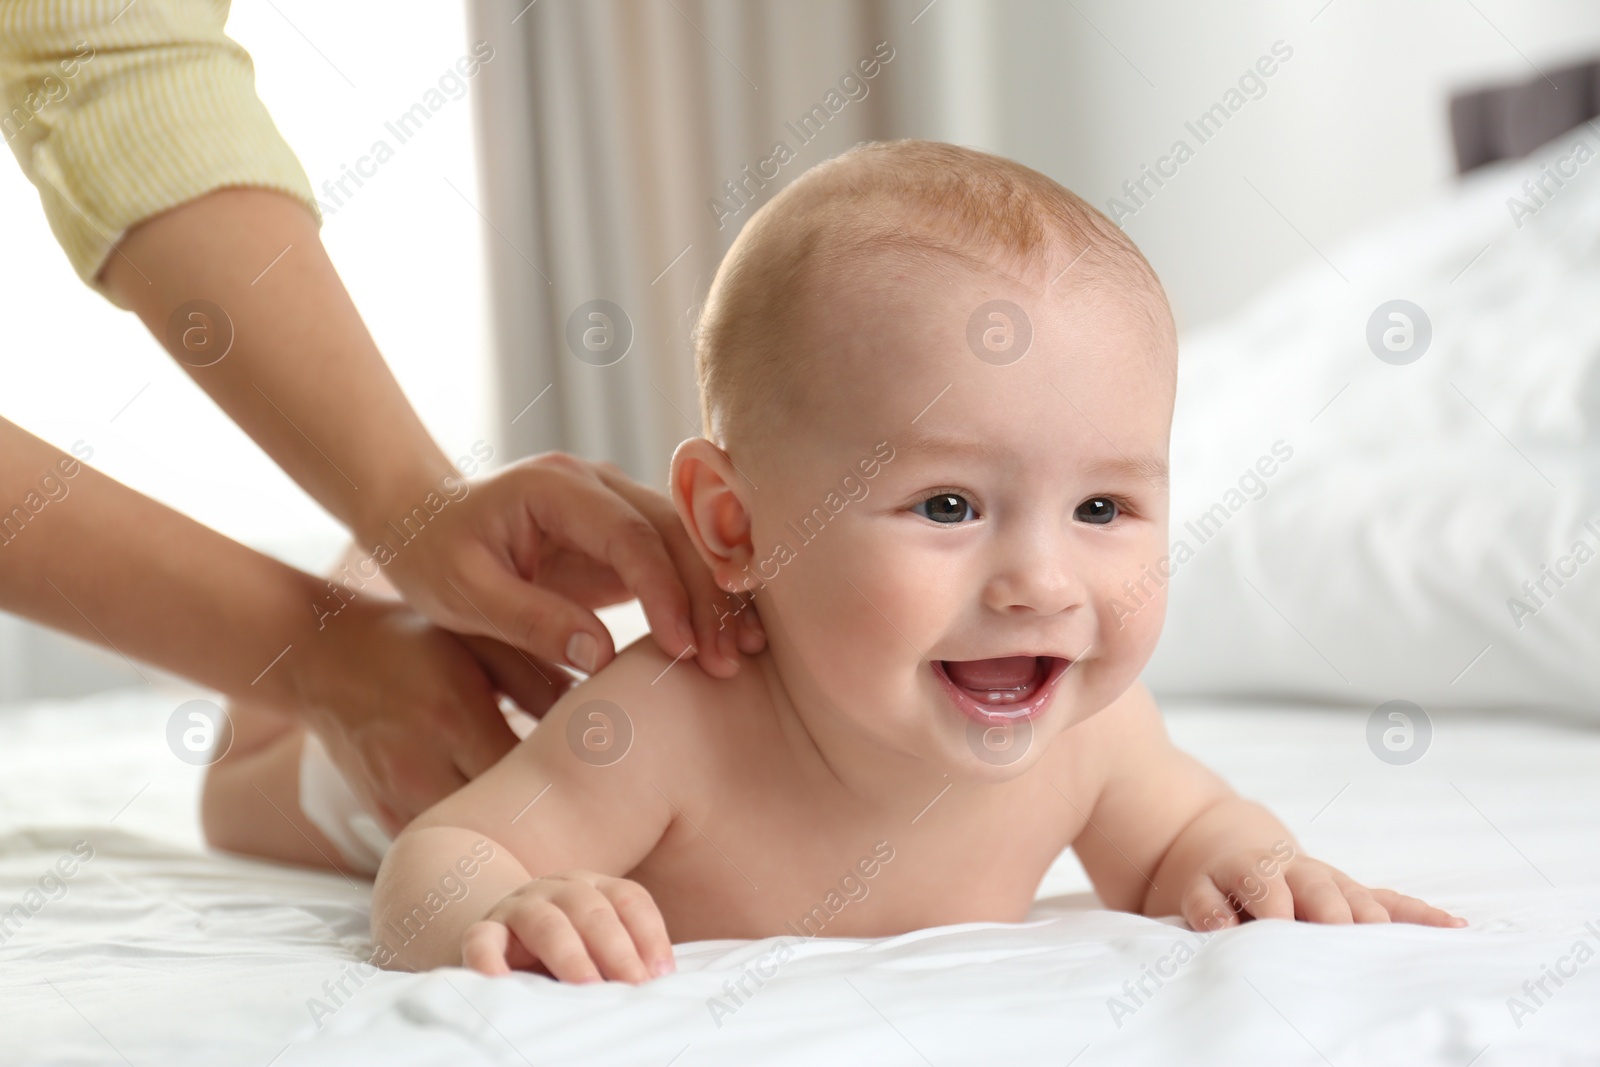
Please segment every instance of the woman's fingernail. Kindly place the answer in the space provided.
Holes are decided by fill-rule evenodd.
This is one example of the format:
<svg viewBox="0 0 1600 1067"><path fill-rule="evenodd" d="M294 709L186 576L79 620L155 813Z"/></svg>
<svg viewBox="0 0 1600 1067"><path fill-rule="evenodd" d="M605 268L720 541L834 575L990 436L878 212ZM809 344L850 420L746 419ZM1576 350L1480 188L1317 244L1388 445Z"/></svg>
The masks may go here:
<svg viewBox="0 0 1600 1067"><path fill-rule="evenodd" d="M594 673L598 652L598 644L593 636L583 631L576 631L570 637L565 649L567 661L574 667L588 674Z"/></svg>
<svg viewBox="0 0 1600 1067"><path fill-rule="evenodd" d="M690 616L684 615L678 621L678 631L686 646L690 648L694 647L696 643L696 637Z"/></svg>
<svg viewBox="0 0 1600 1067"><path fill-rule="evenodd" d="M652 974L656 977L662 977L675 971L675 960L669 957L655 960L651 966Z"/></svg>

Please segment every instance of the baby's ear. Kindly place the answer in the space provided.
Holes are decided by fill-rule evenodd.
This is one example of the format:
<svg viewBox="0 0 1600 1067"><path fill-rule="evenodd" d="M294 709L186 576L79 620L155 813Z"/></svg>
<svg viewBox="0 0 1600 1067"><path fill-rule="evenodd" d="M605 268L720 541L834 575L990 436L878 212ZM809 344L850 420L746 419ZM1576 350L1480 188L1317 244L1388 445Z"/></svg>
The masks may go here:
<svg viewBox="0 0 1600 1067"><path fill-rule="evenodd" d="M753 558L750 515L745 495L749 482L740 475L725 452L709 440L699 437L683 441L673 454L670 471L671 494L678 513L694 545L722 590L740 592L739 577Z"/></svg>

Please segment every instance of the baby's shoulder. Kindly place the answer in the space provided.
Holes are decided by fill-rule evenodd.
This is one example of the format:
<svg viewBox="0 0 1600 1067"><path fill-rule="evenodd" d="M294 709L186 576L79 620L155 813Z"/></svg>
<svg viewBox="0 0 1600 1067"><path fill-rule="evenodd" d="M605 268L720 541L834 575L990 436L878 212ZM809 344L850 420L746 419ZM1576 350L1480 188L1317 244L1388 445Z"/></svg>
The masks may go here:
<svg viewBox="0 0 1600 1067"><path fill-rule="evenodd" d="M766 691L758 669L748 656L742 661L740 674L728 680L709 677L691 657L675 659L665 654L648 634L624 648L605 667L564 695L539 729L552 726L563 733L568 748L583 762L604 764L634 758L636 770L665 778L678 778L686 769L707 773L731 740L729 720L752 712Z"/></svg>
<svg viewBox="0 0 1600 1067"><path fill-rule="evenodd" d="M727 708L737 687L708 677L691 660L673 662L647 638L621 651L601 670L563 694L513 752L420 817L413 826L448 825L473 829L505 845L530 871L580 869L622 873L633 869L654 849L679 815L704 811L703 798L724 794L732 762L722 755L730 750L711 727L718 712Z"/></svg>

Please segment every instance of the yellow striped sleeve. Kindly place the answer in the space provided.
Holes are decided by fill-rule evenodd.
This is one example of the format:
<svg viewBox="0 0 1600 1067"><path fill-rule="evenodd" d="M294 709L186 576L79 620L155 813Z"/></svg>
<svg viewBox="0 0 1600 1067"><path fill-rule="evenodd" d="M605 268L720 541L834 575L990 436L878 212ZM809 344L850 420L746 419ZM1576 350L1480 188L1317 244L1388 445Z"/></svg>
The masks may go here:
<svg viewBox="0 0 1600 1067"><path fill-rule="evenodd" d="M137 223L214 190L235 185L275 189L297 198L321 219L308 178L256 94L251 57L222 32L230 4L225 0L7 0L0 2L0 131L38 192L53 231L79 275L92 286L116 242Z"/></svg>

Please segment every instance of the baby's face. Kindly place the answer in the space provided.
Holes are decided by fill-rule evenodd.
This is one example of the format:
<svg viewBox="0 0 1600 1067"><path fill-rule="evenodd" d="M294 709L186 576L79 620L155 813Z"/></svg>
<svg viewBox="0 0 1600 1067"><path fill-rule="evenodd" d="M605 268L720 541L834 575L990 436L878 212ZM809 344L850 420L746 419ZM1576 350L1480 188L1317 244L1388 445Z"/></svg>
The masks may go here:
<svg viewBox="0 0 1600 1067"><path fill-rule="evenodd" d="M1103 708L1132 685L1155 645L1163 619L1168 498L1165 477L1173 389L1170 344L1128 300L1087 294L1063 279L1047 289L1029 289L998 276L914 264L836 287L792 343L803 347L810 406L778 428L779 440L734 461L760 487L749 495L756 599L780 676L795 705L847 724L889 750L932 763L954 778L1004 779L1024 771L1062 730ZM973 314L997 299L1022 308L1033 336L1019 359L1024 326L1014 318Z"/></svg>

